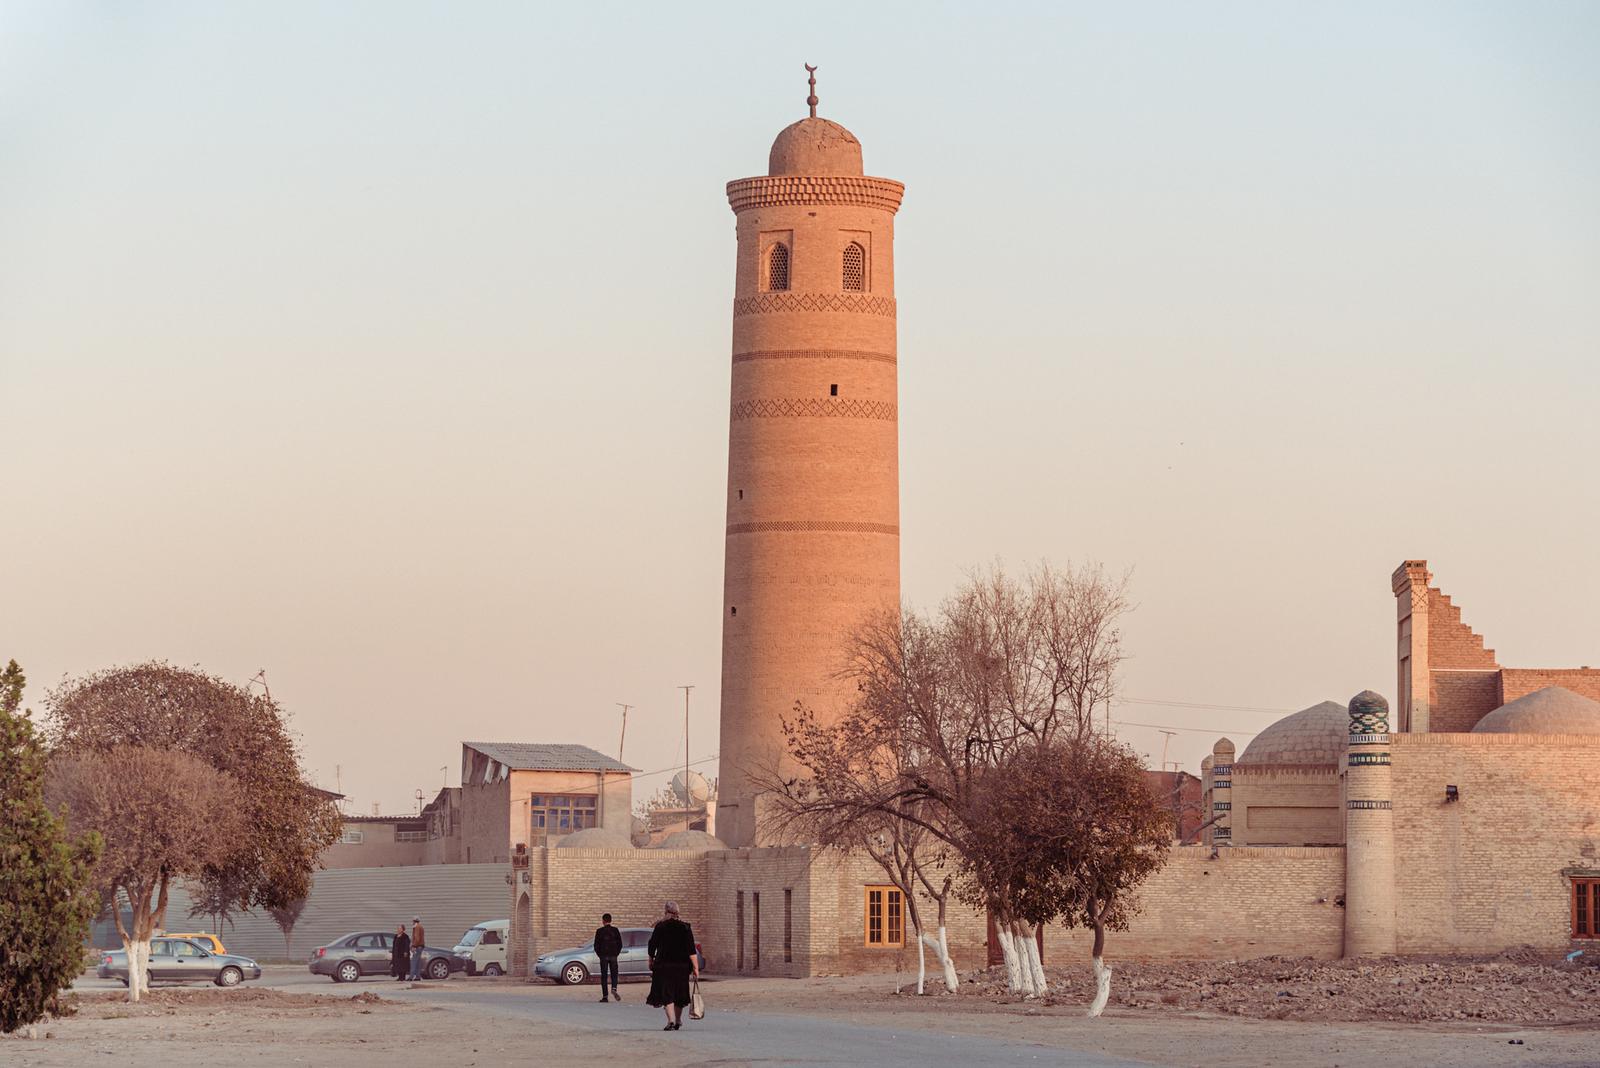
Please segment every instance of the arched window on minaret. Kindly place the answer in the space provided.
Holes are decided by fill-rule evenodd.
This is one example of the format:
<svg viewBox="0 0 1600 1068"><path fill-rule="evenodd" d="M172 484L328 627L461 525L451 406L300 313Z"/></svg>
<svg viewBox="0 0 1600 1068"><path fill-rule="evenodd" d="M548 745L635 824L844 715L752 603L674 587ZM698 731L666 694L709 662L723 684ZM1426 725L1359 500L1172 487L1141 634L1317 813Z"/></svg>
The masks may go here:
<svg viewBox="0 0 1600 1068"><path fill-rule="evenodd" d="M789 289L790 266L790 256L788 247L779 241L770 246L767 255L765 289L769 291L785 291Z"/></svg>
<svg viewBox="0 0 1600 1068"><path fill-rule="evenodd" d="M844 291L864 292L866 288L866 260L865 251L861 245L855 242L849 242L843 252L842 287Z"/></svg>

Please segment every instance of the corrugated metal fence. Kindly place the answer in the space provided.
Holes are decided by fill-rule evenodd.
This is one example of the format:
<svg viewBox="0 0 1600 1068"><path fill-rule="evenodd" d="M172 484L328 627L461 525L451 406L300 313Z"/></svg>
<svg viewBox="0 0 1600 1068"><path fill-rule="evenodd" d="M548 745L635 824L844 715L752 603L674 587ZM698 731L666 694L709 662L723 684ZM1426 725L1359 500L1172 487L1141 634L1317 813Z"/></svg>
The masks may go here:
<svg viewBox="0 0 1600 1068"><path fill-rule="evenodd" d="M508 918L508 864L450 864L317 871L312 892L288 942L270 914L256 911L234 916L219 934L228 950L265 960L305 961L313 948L357 930L390 930L420 915L430 945L449 948L473 925L486 920ZM191 899L181 886L173 888L168 905L166 931L211 931L210 917L190 917ZM121 947L114 924L109 917L94 924L93 944L101 948Z"/></svg>

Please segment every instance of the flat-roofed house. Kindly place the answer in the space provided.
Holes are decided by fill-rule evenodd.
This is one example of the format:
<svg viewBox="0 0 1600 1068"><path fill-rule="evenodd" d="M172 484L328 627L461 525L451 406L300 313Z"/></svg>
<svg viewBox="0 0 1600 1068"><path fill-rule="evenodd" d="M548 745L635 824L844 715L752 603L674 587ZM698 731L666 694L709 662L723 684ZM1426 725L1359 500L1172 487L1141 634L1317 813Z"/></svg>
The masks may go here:
<svg viewBox="0 0 1600 1068"><path fill-rule="evenodd" d="M461 779L462 861L468 863L508 861L518 843L531 847L552 846L564 835L595 827L614 831L626 840L631 831L632 777L637 770L586 746L572 744L463 742Z"/></svg>

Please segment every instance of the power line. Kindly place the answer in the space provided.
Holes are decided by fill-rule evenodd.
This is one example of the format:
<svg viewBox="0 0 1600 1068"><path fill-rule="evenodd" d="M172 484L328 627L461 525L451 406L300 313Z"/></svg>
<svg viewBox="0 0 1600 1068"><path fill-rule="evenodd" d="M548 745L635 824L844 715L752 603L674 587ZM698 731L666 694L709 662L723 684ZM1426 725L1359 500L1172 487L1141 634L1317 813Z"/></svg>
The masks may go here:
<svg viewBox="0 0 1600 1068"><path fill-rule="evenodd" d="M1124 704L1200 709L1201 710L1236 711L1278 715L1289 714L1297 710L1290 709L1222 704L1212 704L1165 700L1144 699L1128 697L1115 699L1115 703Z"/></svg>

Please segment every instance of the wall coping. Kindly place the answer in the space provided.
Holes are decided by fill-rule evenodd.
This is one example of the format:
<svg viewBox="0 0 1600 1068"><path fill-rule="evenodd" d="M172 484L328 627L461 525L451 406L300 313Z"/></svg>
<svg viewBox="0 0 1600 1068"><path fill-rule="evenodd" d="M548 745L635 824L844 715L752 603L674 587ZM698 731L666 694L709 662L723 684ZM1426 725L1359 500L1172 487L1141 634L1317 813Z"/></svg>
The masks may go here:
<svg viewBox="0 0 1600 1068"><path fill-rule="evenodd" d="M1326 775L1336 778L1339 770L1339 763L1255 763L1247 764L1235 762L1233 774L1234 779L1256 775Z"/></svg>
<svg viewBox="0 0 1600 1068"><path fill-rule="evenodd" d="M1217 863L1231 858L1242 859L1258 859L1262 858L1325 859L1335 854L1342 855L1345 851L1344 845L1291 847L1287 846L1245 846L1235 847L1221 844L1217 849L1218 859L1212 860L1210 847L1197 845L1174 848L1169 854L1169 860L1181 860L1191 863Z"/></svg>
<svg viewBox="0 0 1600 1068"><path fill-rule="evenodd" d="M1431 732L1427 733L1396 733L1391 735L1391 745L1395 747L1420 746L1483 747L1512 746L1578 748L1600 748L1600 735L1563 734L1501 733L1490 732L1470 733Z"/></svg>

